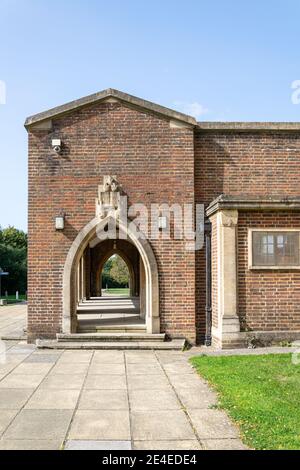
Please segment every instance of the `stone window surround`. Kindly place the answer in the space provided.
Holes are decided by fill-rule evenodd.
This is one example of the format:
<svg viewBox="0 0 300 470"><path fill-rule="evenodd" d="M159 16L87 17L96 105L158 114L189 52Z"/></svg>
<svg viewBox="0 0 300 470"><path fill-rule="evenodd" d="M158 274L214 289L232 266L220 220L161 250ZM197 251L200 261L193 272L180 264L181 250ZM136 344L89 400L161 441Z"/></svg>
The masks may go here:
<svg viewBox="0 0 300 470"><path fill-rule="evenodd" d="M281 232L297 232L300 234L300 228L284 228L280 227L280 228L273 227L257 228L252 227L248 229L248 269L251 270L300 270L300 264L298 265L256 265L258 266L253 265L253 232L272 232L276 233ZM298 239L300 240L300 235Z"/></svg>

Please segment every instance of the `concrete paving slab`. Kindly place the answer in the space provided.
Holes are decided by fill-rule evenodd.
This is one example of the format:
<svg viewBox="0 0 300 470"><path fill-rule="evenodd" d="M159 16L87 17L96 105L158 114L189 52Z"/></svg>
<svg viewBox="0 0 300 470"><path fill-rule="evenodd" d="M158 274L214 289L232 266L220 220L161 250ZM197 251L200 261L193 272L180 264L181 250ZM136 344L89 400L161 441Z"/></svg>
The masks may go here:
<svg viewBox="0 0 300 470"><path fill-rule="evenodd" d="M73 412L69 410L22 410L12 423L8 428L3 436L4 439L24 439L24 437L29 440L56 440L63 439L69 426Z"/></svg>
<svg viewBox="0 0 300 470"><path fill-rule="evenodd" d="M131 423L132 421L132 433L134 441L147 440L145 441L164 440L190 440L197 439L185 414L182 410L174 410L172 411L164 411L132 412Z"/></svg>
<svg viewBox="0 0 300 470"><path fill-rule="evenodd" d="M21 409L25 404L28 400L34 391L34 389L0 389L0 410L14 410Z"/></svg>
<svg viewBox="0 0 300 470"><path fill-rule="evenodd" d="M16 365L22 362L31 355L31 353L27 354L12 354L9 352L5 354L5 359L4 363L7 364L14 364Z"/></svg>
<svg viewBox="0 0 300 470"><path fill-rule="evenodd" d="M93 410L89 411L83 410L78 410L74 416L69 434L69 440L117 440L119 441L130 440L130 436L129 411L102 411Z"/></svg>
<svg viewBox="0 0 300 470"><path fill-rule="evenodd" d="M129 406L128 399L127 390L83 390L79 403L78 407L79 409L88 410L127 410Z"/></svg>
<svg viewBox="0 0 300 470"><path fill-rule="evenodd" d="M23 363L29 364L36 363L47 363L52 364L52 365L58 361L59 358L60 357L54 354L44 354L34 353L25 359Z"/></svg>
<svg viewBox="0 0 300 470"><path fill-rule="evenodd" d="M59 449L65 439L72 414L78 402L77 417L73 431L78 433L74 437L70 434L67 444L71 448L114 450L125 450L130 447L129 413L131 413L134 444L135 449L154 450L195 450L202 447L181 405L187 410L207 449L236 449L245 448L238 437L238 432L225 413L210 408L216 401L216 396L207 383L196 374L187 362L192 354L173 351L130 351L107 350L89 351L35 350L31 345L28 349L25 343L7 342L6 364L0 364L0 410L0 426L4 426L0 449L22 450ZM125 357L128 386L128 392L124 371ZM80 391L86 379L87 383L80 398ZM169 380L180 398L179 403ZM48 370L51 374L41 381ZM128 393L130 398L131 410L128 405ZM74 370L78 371L78 364L81 372L74 374ZM51 367L56 363L55 372ZM35 376L42 376L36 381ZM6 388L11 383L13 388ZM120 437L120 422L122 433Z"/></svg>
<svg viewBox="0 0 300 470"><path fill-rule="evenodd" d="M92 363L89 369L89 374L100 375L121 375L125 374L125 365L124 363L116 364L96 363Z"/></svg>
<svg viewBox="0 0 300 470"><path fill-rule="evenodd" d="M186 451L193 450L202 450L200 443L196 440L180 440L160 441L154 440L156 441L134 441L133 446L133 450L188 450Z"/></svg>
<svg viewBox="0 0 300 470"><path fill-rule="evenodd" d="M33 375L35 374L29 375L15 374L13 371L12 373L5 377L0 383L0 388L9 388L14 389L12 388L23 389L31 389L35 388L41 383L44 378L44 375Z"/></svg>
<svg viewBox="0 0 300 470"><path fill-rule="evenodd" d="M14 374L28 375L47 375L47 374L53 366L53 364L49 363L24 363L24 362L20 364L14 369Z"/></svg>
<svg viewBox="0 0 300 470"><path fill-rule="evenodd" d="M180 404L176 397L175 393L170 389L165 390L160 390L154 393L152 390L148 392L144 390L130 390L129 395L130 404L132 411L156 411L177 410L181 408Z"/></svg>
<svg viewBox="0 0 300 470"><path fill-rule="evenodd" d="M0 415L0 435L6 430L9 425L13 420L17 414L18 412L18 410L1 410Z"/></svg>
<svg viewBox="0 0 300 470"><path fill-rule="evenodd" d="M176 388L176 392L184 407L190 409L207 409L212 407L216 405L218 400L217 399L217 394L210 390L202 389L201 384L197 387L187 388Z"/></svg>
<svg viewBox="0 0 300 470"><path fill-rule="evenodd" d="M123 351L118 351L102 350L100 351L95 351L92 361L92 365L96 363L99 364L120 364L124 363L124 355Z"/></svg>
<svg viewBox="0 0 300 470"><path fill-rule="evenodd" d="M182 352L170 351L158 351L157 350L156 355L158 359L161 364L170 364L174 362L178 362L187 363L188 358L186 357L186 353Z"/></svg>
<svg viewBox="0 0 300 470"><path fill-rule="evenodd" d="M231 422L227 416L223 411L210 409L202 410L198 410L190 409L188 413L200 439L214 439L235 438L239 438L239 434L237 429Z"/></svg>
<svg viewBox="0 0 300 470"><path fill-rule="evenodd" d="M75 365L74 363L60 363L58 360L58 363L56 363L51 371L50 375L62 374L67 375L71 375L75 373L77 374L75 375L82 375L86 374L89 366L89 364L85 363L79 363Z"/></svg>
<svg viewBox="0 0 300 470"><path fill-rule="evenodd" d="M6 375L12 371L16 366L16 364L1 364L0 362L0 375L4 377Z"/></svg>
<svg viewBox="0 0 300 470"><path fill-rule="evenodd" d="M168 374L168 377L170 381L175 388L186 388L188 389L193 388L197 388L200 386L209 389L208 385L195 373L193 374Z"/></svg>
<svg viewBox="0 0 300 470"><path fill-rule="evenodd" d="M209 450L248 450L248 448L239 440L241 439L209 439L205 440L201 440L204 447L204 449Z"/></svg>
<svg viewBox="0 0 300 470"><path fill-rule="evenodd" d="M21 439L15 440L6 440L2 439L4 440L0 440L0 450L4 450L8 451L10 450L14 451L29 450L60 450L62 446L62 440L53 441L51 440L19 440Z"/></svg>
<svg viewBox="0 0 300 470"><path fill-rule="evenodd" d="M64 351L61 355L59 359L59 363L63 363L80 364L89 364L93 355L93 351Z"/></svg>
<svg viewBox="0 0 300 470"><path fill-rule="evenodd" d="M128 364L145 363L150 363L148 362L156 363L158 362L153 352L154 351L144 351L140 350L138 351L126 351L125 354L126 361Z"/></svg>
<svg viewBox="0 0 300 470"><path fill-rule="evenodd" d="M127 386L126 383L126 379L125 375L88 375L84 387L85 389L114 390L126 390Z"/></svg>
<svg viewBox="0 0 300 470"><path fill-rule="evenodd" d="M84 382L85 376L81 374L79 375L76 374L72 375L56 374L52 374L45 378L45 379L41 385L41 389L52 389L69 390L73 389L74 390L80 390Z"/></svg>
<svg viewBox="0 0 300 470"><path fill-rule="evenodd" d="M128 375L128 388L132 390L153 390L170 389L170 385L167 379L162 373L158 375Z"/></svg>
<svg viewBox="0 0 300 470"><path fill-rule="evenodd" d="M127 366L127 371L128 375L157 375L161 374L164 375L164 373L159 363L152 362L144 364L140 363L133 363L135 364L128 363Z"/></svg>
<svg viewBox="0 0 300 470"><path fill-rule="evenodd" d="M31 354L36 348L37 347L33 344L29 344L23 343L22 344L18 343L19 344L15 345L9 350L10 354Z"/></svg>
<svg viewBox="0 0 300 470"><path fill-rule="evenodd" d="M93 451L102 450L107 450L111 451L116 450L132 450L131 441L103 441L83 440L85 441L79 440L68 440L65 446L65 450L89 450Z"/></svg>
<svg viewBox="0 0 300 470"><path fill-rule="evenodd" d="M47 410L49 409L74 410L81 390L56 390L54 389L47 393L42 389L38 389L33 395L28 402L25 407L25 409Z"/></svg>
<svg viewBox="0 0 300 470"><path fill-rule="evenodd" d="M168 375L185 374L195 374L195 370L187 363L182 362L184 361L180 361L178 362L174 362L166 364L165 363L163 367L165 371Z"/></svg>

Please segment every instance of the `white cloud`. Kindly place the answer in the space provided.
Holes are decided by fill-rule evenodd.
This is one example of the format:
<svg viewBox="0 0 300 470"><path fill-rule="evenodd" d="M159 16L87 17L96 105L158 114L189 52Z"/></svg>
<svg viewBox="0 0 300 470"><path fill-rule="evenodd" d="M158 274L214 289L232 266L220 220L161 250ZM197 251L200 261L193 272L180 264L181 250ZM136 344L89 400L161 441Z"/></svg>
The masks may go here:
<svg viewBox="0 0 300 470"><path fill-rule="evenodd" d="M2 105L6 104L6 85L4 81L0 80L0 105Z"/></svg>
<svg viewBox="0 0 300 470"><path fill-rule="evenodd" d="M184 113L192 116L198 119L203 115L209 112L209 110L203 106L203 105L198 102L190 102L192 103L181 101L175 101L173 106L176 106L178 110Z"/></svg>

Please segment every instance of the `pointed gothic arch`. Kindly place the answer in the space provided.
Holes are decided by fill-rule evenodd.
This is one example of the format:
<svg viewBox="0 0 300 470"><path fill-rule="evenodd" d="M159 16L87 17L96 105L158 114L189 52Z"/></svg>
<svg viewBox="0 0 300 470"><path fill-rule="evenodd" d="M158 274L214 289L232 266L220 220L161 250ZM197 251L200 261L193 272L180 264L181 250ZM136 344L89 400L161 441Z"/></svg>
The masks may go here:
<svg viewBox="0 0 300 470"><path fill-rule="evenodd" d="M146 282L146 325L147 333L152 334L160 332L159 301L159 290L158 269L156 259L149 241L145 238L137 237L135 232L130 229L129 221L127 226L120 221L115 219L110 215L101 220L97 216L87 224L79 233L69 249L64 268L63 279L63 308L62 329L63 333L68 334L75 333L77 328L77 318L76 314L77 306L76 281L76 276L79 262L88 244L96 235L96 231L101 231L111 222L115 223L119 230L126 234L128 238L136 247L139 252L144 266Z"/></svg>
<svg viewBox="0 0 300 470"><path fill-rule="evenodd" d="M130 280L129 287L130 291L130 295L132 298L135 294L135 275L133 266L131 262L124 252L121 250L117 248L113 248L103 257L98 267L96 274L96 284L97 286L101 285L102 281L102 272L106 262L113 256L116 255L120 257L125 263L127 267L129 274Z"/></svg>

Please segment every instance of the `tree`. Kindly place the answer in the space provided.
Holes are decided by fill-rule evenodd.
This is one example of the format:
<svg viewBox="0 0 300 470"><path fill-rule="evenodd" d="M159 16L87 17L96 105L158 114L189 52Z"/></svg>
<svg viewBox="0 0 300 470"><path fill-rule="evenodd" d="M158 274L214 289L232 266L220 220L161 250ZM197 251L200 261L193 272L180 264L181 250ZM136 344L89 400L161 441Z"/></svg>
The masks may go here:
<svg viewBox="0 0 300 470"><path fill-rule="evenodd" d="M2 292L6 290L11 294L13 294L17 291L24 293L27 289L27 234L24 232L13 227L9 227L5 229L0 229L0 267L5 271L9 272L9 276L2 277Z"/></svg>
<svg viewBox="0 0 300 470"><path fill-rule="evenodd" d="M115 280L120 286L124 287L128 287L129 283L129 273L128 268L126 264L122 258L117 255L112 258L112 265L110 270L110 274L111 278Z"/></svg>
<svg viewBox="0 0 300 470"><path fill-rule="evenodd" d="M130 275L126 264L122 258L118 255L113 255L105 264L103 268L102 275L102 286L104 289L107 285L110 288L117 288L128 287Z"/></svg>
<svg viewBox="0 0 300 470"><path fill-rule="evenodd" d="M6 246L10 246L14 248L23 248L27 249L27 234L21 230L19 230L14 227L9 226L9 227L5 229L1 229L1 226L0 229L0 243L5 245Z"/></svg>

